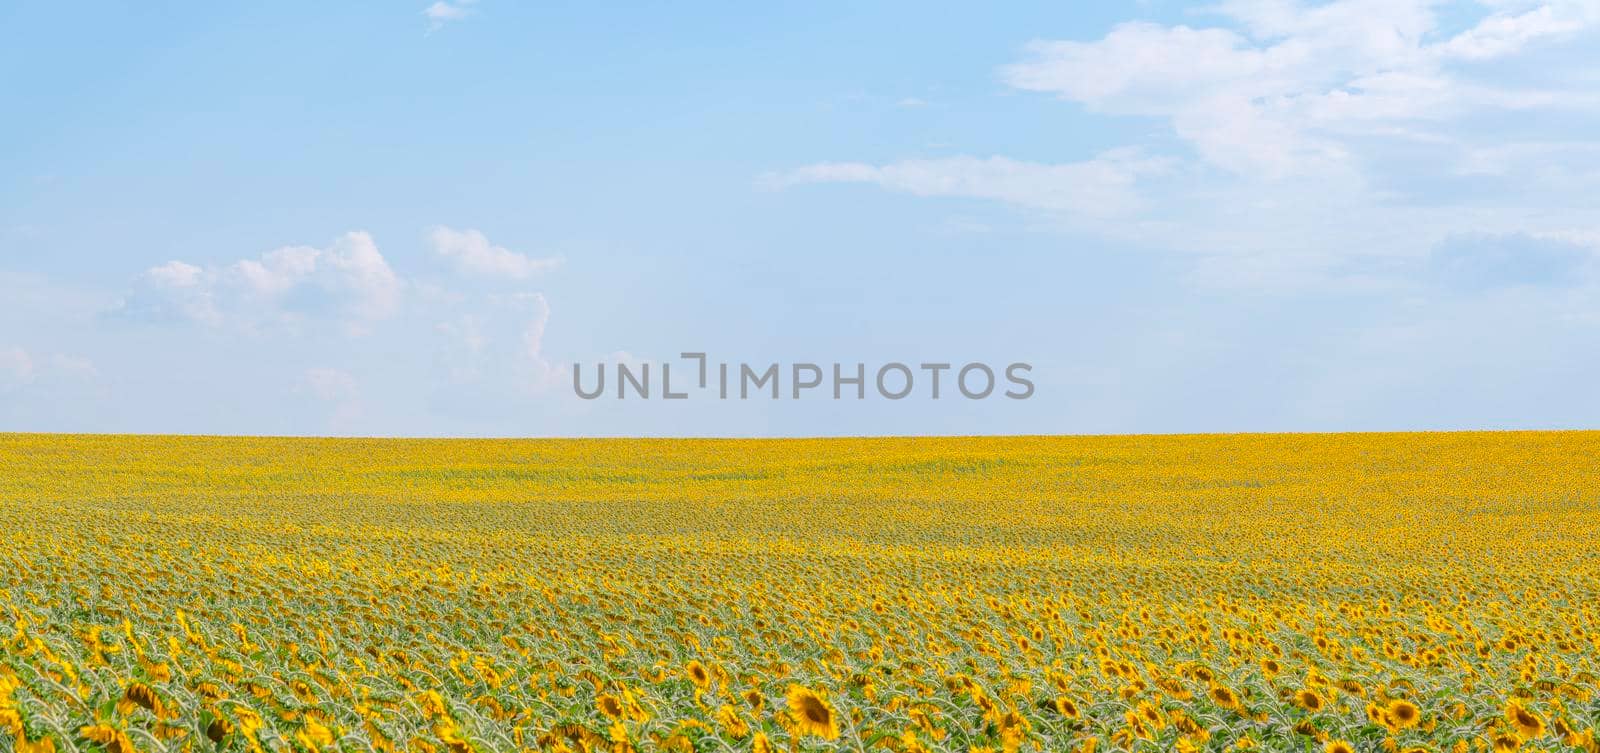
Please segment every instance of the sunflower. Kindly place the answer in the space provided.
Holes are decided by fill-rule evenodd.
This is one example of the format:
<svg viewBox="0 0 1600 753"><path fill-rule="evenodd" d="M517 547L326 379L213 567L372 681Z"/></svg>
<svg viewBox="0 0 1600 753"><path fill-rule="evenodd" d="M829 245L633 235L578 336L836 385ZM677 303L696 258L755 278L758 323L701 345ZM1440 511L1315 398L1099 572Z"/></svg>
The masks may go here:
<svg viewBox="0 0 1600 753"><path fill-rule="evenodd" d="M424 715L430 718L437 718L443 716L447 713L447 707L445 701L437 691L430 690L421 694L418 698L418 704Z"/></svg>
<svg viewBox="0 0 1600 753"><path fill-rule="evenodd" d="M1368 702L1365 707L1365 712L1367 717L1372 724L1383 725L1388 725L1387 713L1383 707L1374 702Z"/></svg>
<svg viewBox="0 0 1600 753"><path fill-rule="evenodd" d="M685 673L697 687L703 690L707 689L711 680L711 674L704 664L697 660L692 660L685 666Z"/></svg>
<svg viewBox="0 0 1600 753"><path fill-rule="evenodd" d="M233 733L233 725L226 719L219 716L212 718L206 726L204 731L207 738L214 743L220 743L229 735Z"/></svg>
<svg viewBox="0 0 1600 753"><path fill-rule="evenodd" d="M1512 724L1522 739L1536 739L1545 735L1545 724L1543 719L1533 712L1526 709L1517 700L1512 700L1506 705L1505 716L1506 720Z"/></svg>
<svg viewBox="0 0 1600 753"><path fill-rule="evenodd" d="M1421 717L1420 709L1412 702L1401 699L1395 699L1389 703L1386 712L1387 717L1397 729L1409 728L1417 725Z"/></svg>
<svg viewBox="0 0 1600 753"><path fill-rule="evenodd" d="M622 701L617 696L608 693L599 695L595 700L597 709L604 715L613 720L617 720L621 719L625 711Z"/></svg>
<svg viewBox="0 0 1600 753"><path fill-rule="evenodd" d="M765 704L765 700L759 689L752 688L746 691L743 695L744 700L750 707L753 712L759 714Z"/></svg>
<svg viewBox="0 0 1600 753"><path fill-rule="evenodd" d="M1144 723L1148 724L1157 729L1161 729L1165 727L1165 722L1161 714L1159 709L1147 701L1141 701L1137 707L1137 712L1142 718Z"/></svg>
<svg viewBox="0 0 1600 753"><path fill-rule="evenodd" d="M126 689L122 701L118 704L118 708L121 713L127 713L135 707L139 707L147 710L159 717L165 715L165 708L153 689L143 683L135 682Z"/></svg>
<svg viewBox="0 0 1600 753"><path fill-rule="evenodd" d="M1051 701L1051 708L1064 717L1074 719L1078 718L1080 714L1079 710L1075 702L1069 698L1064 696L1060 696Z"/></svg>
<svg viewBox="0 0 1600 753"><path fill-rule="evenodd" d="M1326 743L1323 749L1325 753L1354 753L1354 749L1350 743L1342 740L1333 740Z"/></svg>
<svg viewBox="0 0 1600 753"><path fill-rule="evenodd" d="M134 753L134 748L131 741L124 732L106 724L81 727L79 734L84 739L101 746L109 753Z"/></svg>
<svg viewBox="0 0 1600 753"><path fill-rule="evenodd" d="M1299 690L1295 695L1295 702L1306 710L1314 713L1322 709L1323 705L1323 699L1315 691L1307 689Z"/></svg>
<svg viewBox="0 0 1600 753"><path fill-rule="evenodd" d="M335 739L331 730L319 723L315 719L305 718L300 731L296 733L296 739L304 743L312 743L306 747L318 750L332 745ZM447 730L453 731L453 727L446 727Z"/></svg>
<svg viewBox="0 0 1600 753"><path fill-rule="evenodd" d="M749 735L751 730L749 726L731 705L722 705L716 713L716 719L730 737L737 739L741 739Z"/></svg>
<svg viewBox="0 0 1600 753"><path fill-rule="evenodd" d="M637 697L632 690L624 690L621 698L625 713L629 719L638 722L647 721L651 716L640 704Z"/></svg>
<svg viewBox="0 0 1600 753"><path fill-rule="evenodd" d="M1495 737L1493 741L1493 750L1497 753L1508 753L1518 750L1522 744L1522 740L1515 734L1502 734Z"/></svg>
<svg viewBox="0 0 1600 753"><path fill-rule="evenodd" d="M767 735L763 732L756 732L752 740L751 753L774 753L774 749Z"/></svg>
<svg viewBox="0 0 1600 753"><path fill-rule="evenodd" d="M1232 709L1237 709L1239 705L1239 700L1236 694L1226 687L1219 685L1213 685L1210 689L1209 693L1210 697L1215 704L1223 708Z"/></svg>
<svg viewBox="0 0 1600 753"><path fill-rule="evenodd" d="M837 716L831 705L814 691L798 684L793 684L788 687L786 695L787 706L796 724L796 731L801 735L813 735L828 740L836 739L839 734Z"/></svg>
<svg viewBox="0 0 1600 753"><path fill-rule="evenodd" d="M36 741L31 741L24 735L20 735L15 738L14 753L57 753L54 740L48 736Z"/></svg>

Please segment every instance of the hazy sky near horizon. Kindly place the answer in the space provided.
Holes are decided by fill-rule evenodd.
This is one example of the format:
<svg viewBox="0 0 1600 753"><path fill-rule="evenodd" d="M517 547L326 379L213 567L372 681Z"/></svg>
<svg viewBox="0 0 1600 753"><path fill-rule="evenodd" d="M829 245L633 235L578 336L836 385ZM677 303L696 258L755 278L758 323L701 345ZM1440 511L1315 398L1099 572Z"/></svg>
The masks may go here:
<svg viewBox="0 0 1600 753"><path fill-rule="evenodd" d="M0 9L0 431L539 436L941 434L1600 427L1600 0L1383 0L989 4L906 2L729 5L466 2L72 4L23 0ZM1037 393L1029 400L906 399L578 400L570 387L572 364L662 363L687 350L734 363L1030 362Z"/></svg>

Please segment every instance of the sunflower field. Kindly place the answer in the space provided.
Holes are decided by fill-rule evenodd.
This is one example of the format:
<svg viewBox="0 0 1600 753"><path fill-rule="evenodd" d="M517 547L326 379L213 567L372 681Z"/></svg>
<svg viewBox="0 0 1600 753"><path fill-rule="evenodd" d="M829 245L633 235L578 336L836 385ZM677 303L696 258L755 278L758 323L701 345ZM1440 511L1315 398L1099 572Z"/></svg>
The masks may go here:
<svg viewBox="0 0 1600 753"><path fill-rule="evenodd" d="M410 440L0 435L0 751L208 752L791 751L1600 751L1600 433L1562 432L781 440Z"/></svg>

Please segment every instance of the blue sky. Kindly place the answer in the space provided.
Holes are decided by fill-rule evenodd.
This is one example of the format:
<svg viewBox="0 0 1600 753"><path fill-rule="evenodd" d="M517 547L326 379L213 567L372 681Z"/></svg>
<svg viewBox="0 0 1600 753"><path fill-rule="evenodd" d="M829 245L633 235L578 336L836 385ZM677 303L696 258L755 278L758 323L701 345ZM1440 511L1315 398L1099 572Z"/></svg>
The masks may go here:
<svg viewBox="0 0 1600 753"><path fill-rule="evenodd" d="M0 18L0 430L379 435L756 435L1060 433L1582 427L1600 426L1600 268L1600 1L1248 0L1214 3L824 3L789 6L475 2L114 5L8 2ZM685 350L732 362L1031 362L1037 391L1030 400L582 400L571 394L571 365L672 363Z"/></svg>

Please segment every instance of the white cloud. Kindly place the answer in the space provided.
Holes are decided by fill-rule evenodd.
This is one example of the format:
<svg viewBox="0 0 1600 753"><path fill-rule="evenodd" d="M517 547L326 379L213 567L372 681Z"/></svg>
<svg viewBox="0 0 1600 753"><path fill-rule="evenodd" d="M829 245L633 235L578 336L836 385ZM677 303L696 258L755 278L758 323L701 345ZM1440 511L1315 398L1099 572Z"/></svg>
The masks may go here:
<svg viewBox="0 0 1600 753"><path fill-rule="evenodd" d="M523 280L558 266L561 260L553 258L535 258L492 244L482 232L473 229L457 230L437 225L428 231L428 241L437 255L451 261L462 272L490 277L515 280Z"/></svg>
<svg viewBox="0 0 1600 753"><path fill-rule="evenodd" d="M150 301L140 298L137 305L153 313L158 312L177 316L210 325L220 324L221 316L216 307L212 290L213 275L199 267L175 260L148 270L141 275L139 281L147 287L150 293L146 294Z"/></svg>
<svg viewBox="0 0 1600 753"><path fill-rule="evenodd" d="M1479 110L1594 106L1593 97L1582 91L1538 90L1480 79L1449 64L1456 60L1510 56L1537 42L1569 37L1600 26L1600 4L1592 0L1541 3L1527 10L1493 12L1456 36L1436 41L1440 24L1430 0L1337 0L1312 6L1285 0L1233 0L1217 10L1238 28L1196 28L1136 22L1121 24L1097 42L1043 41L1030 44L1028 60L1001 68L1004 80L1015 88L1055 94L1100 113L1160 117L1207 162L1237 173L1272 177L1344 167L1360 149L1354 138L1412 123L1442 124Z"/></svg>
<svg viewBox="0 0 1600 753"><path fill-rule="evenodd" d="M318 258L322 252L314 248L302 246L282 248L267 252L258 260L243 260L235 263L230 270L255 294L267 297L282 295L315 272Z"/></svg>
<svg viewBox="0 0 1600 753"><path fill-rule="evenodd" d="M291 246L268 251L255 258L218 266L199 266L175 260L148 270L138 277L138 289L121 304L120 313L136 317L188 319L211 327L232 324L249 329L274 320L294 320L330 311L340 316L349 332L358 333L396 313L404 284L388 265L369 233L357 231L344 234L325 247Z"/></svg>
<svg viewBox="0 0 1600 753"><path fill-rule="evenodd" d="M402 285L377 248L370 235L364 232L352 232L340 237L324 254L327 265L335 272L330 288L354 293L353 312L367 320L383 319L393 314L398 305Z"/></svg>
<svg viewBox="0 0 1600 753"><path fill-rule="evenodd" d="M453 2L445 0L439 0L426 7L421 13L430 21L430 30L436 30L447 23L464 19L474 12L471 6L475 5L475 0L454 0Z"/></svg>
<svg viewBox="0 0 1600 753"><path fill-rule="evenodd" d="M982 198L1046 213L1066 228L1139 247L1190 254L1194 267L1190 280L1208 286L1278 292L1314 287L1371 291L1393 288L1437 243L1458 234L1537 236L1591 224L1592 208L1580 198L1600 192L1600 139L1586 127L1600 112L1593 71L1600 67L1600 0L1481 0L1475 4L1418 0L1222 0L1186 25L1122 22L1092 41L1034 41L1019 61L999 68L1000 79L1015 89L1055 95L1095 116L1150 119L1171 134L1138 138L1085 163L1051 164L1009 156L818 163L765 178L770 185L852 181L916 195Z"/></svg>
<svg viewBox="0 0 1600 753"><path fill-rule="evenodd" d="M1045 164L1019 161L1003 157L978 158L966 156L934 159L912 159L879 166L861 163L820 163L765 178L766 184L777 187L809 183L840 182L870 183L919 196L958 197L998 200L1029 208L1104 217L1126 213L1138 207L1134 185L1139 176L1160 172L1167 164L1163 160L1146 157L1135 152L1123 151L1108 153L1089 161L1061 164Z"/></svg>
<svg viewBox="0 0 1600 753"><path fill-rule="evenodd" d="M523 350L522 358L528 365L528 384L531 391L538 393L547 391L559 383L562 369L545 356L544 339L550 316L550 307L543 294L533 293L518 297L527 307L528 312L521 336Z"/></svg>
<svg viewBox="0 0 1600 753"><path fill-rule="evenodd" d="M1600 22L1600 4L1580 1L1545 3L1520 13L1501 11L1491 15L1472 28L1453 37L1441 46L1440 52L1445 56L1472 60L1482 60L1516 53L1529 44L1544 37L1573 35Z"/></svg>
<svg viewBox="0 0 1600 753"><path fill-rule="evenodd" d="M199 286L203 282L204 272L201 268L175 260L147 270L146 275L155 285L172 288L191 288Z"/></svg>

